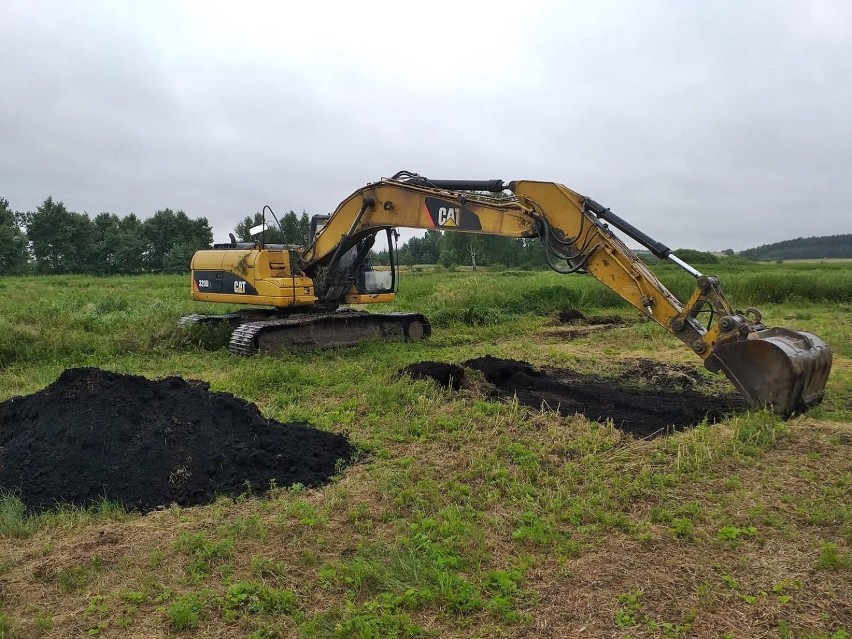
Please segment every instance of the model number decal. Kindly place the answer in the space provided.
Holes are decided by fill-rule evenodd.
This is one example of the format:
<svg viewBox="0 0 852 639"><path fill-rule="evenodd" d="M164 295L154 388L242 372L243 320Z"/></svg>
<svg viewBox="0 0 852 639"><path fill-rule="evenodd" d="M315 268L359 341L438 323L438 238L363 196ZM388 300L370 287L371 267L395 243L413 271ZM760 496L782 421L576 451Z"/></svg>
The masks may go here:
<svg viewBox="0 0 852 639"><path fill-rule="evenodd" d="M210 284L209 280L205 279L200 279L199 278L198 283L199 288L209 288Z"/></svg>

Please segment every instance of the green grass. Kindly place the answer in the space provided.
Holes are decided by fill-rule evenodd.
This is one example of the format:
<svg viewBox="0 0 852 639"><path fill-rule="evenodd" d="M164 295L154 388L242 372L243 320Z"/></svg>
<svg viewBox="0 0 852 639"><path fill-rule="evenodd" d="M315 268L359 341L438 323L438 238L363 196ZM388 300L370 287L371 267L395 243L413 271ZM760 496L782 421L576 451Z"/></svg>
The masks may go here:
<svg viewBox="0 0 852 639"><path fill-rule="evenodd" d="M90 522L101 521L120 521L127 518L127 513L121 505L103 499L88 507L81 507L67 504L42 512L29 512L25 505L14 493L0 492L0 537L25 538L42 529L72 529Z"/></svg>
<svg viewBox="0 0 852 639"><path fill-rule="evenodd" d="M436 272L403 274L397 308L424 312L436 325L432 339L414 344L366 344L350 349L247 359L235 357L196 334L187 336L173 326L181 314L227 310L190 302L186 276L17 278L0 280L0 400L42 389L67 367L87 365L154 377L174 375L200 379L259 404L265 415L283 421L302 420L349 435L364 452L359 461L324 489L281 488L194 508L172 508L142 516L106 503L84 509L65 507L30 514L12 494L0 498L0 599L0 631L20 635L190 636L321 637L518 636L546 624L559 636L575 632L570 620L581 616L591 636L724 636L728 616L735 613L745 636L826 636L847 632L852 524L848 454L852 433L852 343L846 315L852 307L849 264L722 266L716 272L737 308L759 303L768 324L807 329L825 338L837 356L825 404L788 423L763 412L739 414L725 422L650 441L633 441L611 425L486 399L476 386L455 394L396 375L398 368L420 360L459 361L488 354L603 376L636 356L698 366L695 356L655 324L641 322L571 340L552 335L555 314L566 307L635 319L639 314L592 278L540 273ZM685 296L692 282L668 267L659 268L663 281Z"/></svg>

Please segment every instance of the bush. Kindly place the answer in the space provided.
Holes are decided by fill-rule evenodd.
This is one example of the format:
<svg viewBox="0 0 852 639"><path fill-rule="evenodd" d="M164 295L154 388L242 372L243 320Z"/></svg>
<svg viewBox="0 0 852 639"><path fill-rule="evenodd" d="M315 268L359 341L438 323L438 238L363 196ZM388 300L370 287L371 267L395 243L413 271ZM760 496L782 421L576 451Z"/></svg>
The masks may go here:
<svg viewBox="0 0 852 639"><path fill-rule="evenodd" d="M712 253L690 249L682 248L673 252L675 256L688 263L693 264L715 264L719 262L719 258L712 254Z"/></svg>

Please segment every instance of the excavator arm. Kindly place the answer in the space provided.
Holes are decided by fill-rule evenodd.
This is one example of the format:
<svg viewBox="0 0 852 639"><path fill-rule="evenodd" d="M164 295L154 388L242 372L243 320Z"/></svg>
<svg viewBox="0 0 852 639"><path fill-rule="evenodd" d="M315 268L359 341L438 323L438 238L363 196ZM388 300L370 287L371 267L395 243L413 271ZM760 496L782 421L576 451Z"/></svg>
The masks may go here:
<svg viewBox="0 0 852 639"><path fill-rule="evenodd" d="M822 340L814 335L782 328L766 328L757 309L737 312L723 295L716 277L704 275L672 254L668 247L655 241L600 204L557 183L524 180L505 183L499 180L479 181L430 180L404 171L392 177L363 187L342 202L310 244L301 251L299 268L313 280L318 299L333 305L342 295L348 275L339 268L345 255L356 249L362 253L379 231L401 227L488 234L521 238L540 237L550 267L561 273L587 272L691 348L712 372L722 371L753 407L770 406L778 413L789 414L821 400L831 367L831 352ZM686 303L681 303L613 232L613 226L649 249L656 257L672 261L696 278L696 288ZM698 321L698 314L710 312L710 325ZM355 267L359 260L349 260Z"/></svg>

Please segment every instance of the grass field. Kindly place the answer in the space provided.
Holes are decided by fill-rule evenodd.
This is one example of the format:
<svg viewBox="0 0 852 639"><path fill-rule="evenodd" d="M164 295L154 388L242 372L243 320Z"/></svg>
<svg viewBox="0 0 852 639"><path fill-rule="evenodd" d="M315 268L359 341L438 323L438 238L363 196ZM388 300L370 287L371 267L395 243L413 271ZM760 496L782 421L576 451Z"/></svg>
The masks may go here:
<svg viewBox="0 0 852 639"><path fill-rule="evenodd" d="M0 400L40 390L68 366L94 366L153 377L173 375L199 379L258 404L266 416L282 421L306 420L323 429L347 433L362 450L360 460L323 489L285 487L193 508L171 507L143 516L103 502L85 510L64 507L39 515L27 514L14 497L0 497L0 638L17 637L474 637L754 637L849 639L852 631L852 264L735 265L714 269L737 308L759 305L767 323L815 332L833 348L835 361L824 404L787 422L761 411L651 440L634 440L609 424L487 400L476 383L457 394L395 374L402 366L422 360L457 362L487 354L604 376L637 357L699 367L696 356L589 277L526 272L404 273L397 308L426 312L436 329L431 340L412 344L366 344L347 350L242 359L173 326L180 315L215 310L188 300L188 276L0 278ZM554 328L556 313L566 308L625 317L629 324L565 339ZM687 296L691 279L663 266L659 277L681 297Z"/></svg>

